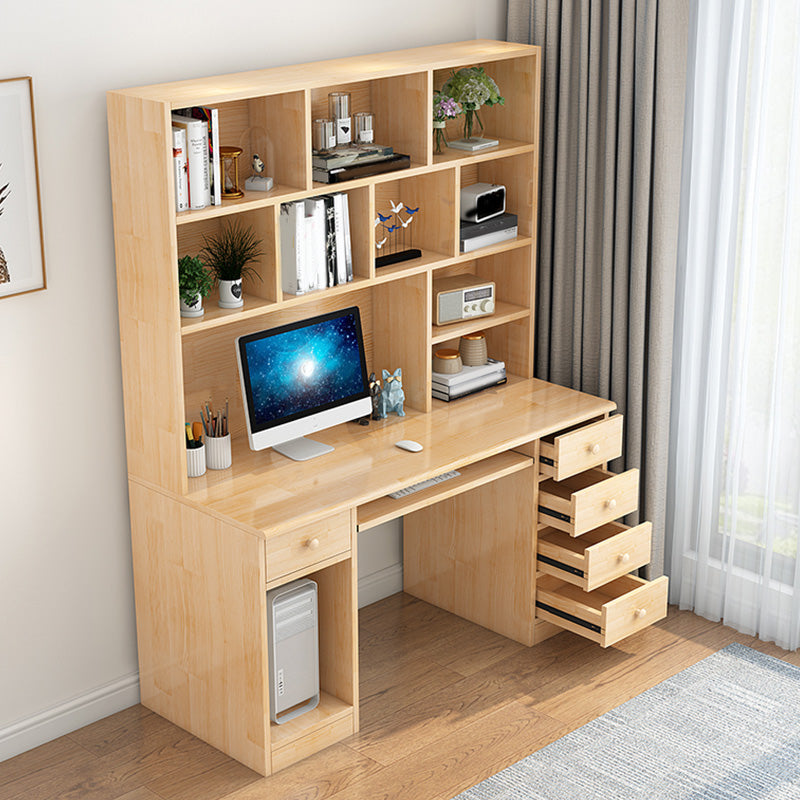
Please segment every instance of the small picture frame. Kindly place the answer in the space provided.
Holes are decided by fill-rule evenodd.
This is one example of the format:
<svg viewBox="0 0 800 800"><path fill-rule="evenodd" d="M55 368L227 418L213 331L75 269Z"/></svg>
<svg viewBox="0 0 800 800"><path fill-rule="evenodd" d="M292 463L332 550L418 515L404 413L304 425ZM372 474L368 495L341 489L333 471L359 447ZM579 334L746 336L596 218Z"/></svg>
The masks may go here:
<svg viewBox="0 0 800 800"><path fill-rule="evenodd" d="M0 298L46 289L46 285L33 100L32 77L0 79Z"/></svg>

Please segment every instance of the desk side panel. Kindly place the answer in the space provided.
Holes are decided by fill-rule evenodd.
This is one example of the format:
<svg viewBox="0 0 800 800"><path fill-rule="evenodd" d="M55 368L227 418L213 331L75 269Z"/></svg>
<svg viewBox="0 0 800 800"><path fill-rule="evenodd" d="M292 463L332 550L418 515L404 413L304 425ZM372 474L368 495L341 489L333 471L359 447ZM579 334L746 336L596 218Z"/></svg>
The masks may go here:
<svg viewBox="0 0 800 800"><path fill-rule="evenodd" d="M267 722L266 606L263 541L164 494L130 480L130 491L137 628L142 704L265 776L270 770Z"/></svg>
<svg viewBox="0 0 800 800"><path fill-rule="evenodd" d="M531 467L404 517L404 591L526 645L533 645L536 518L534 512L536 485L533 461Z"/></svg>

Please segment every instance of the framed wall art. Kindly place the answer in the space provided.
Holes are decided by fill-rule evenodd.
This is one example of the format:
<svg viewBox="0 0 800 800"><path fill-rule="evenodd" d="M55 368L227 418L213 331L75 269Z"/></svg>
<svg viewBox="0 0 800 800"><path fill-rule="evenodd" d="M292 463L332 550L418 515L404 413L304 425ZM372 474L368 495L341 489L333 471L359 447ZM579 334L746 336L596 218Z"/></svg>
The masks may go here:
<svg viewBox="0 0 800 800"><path fill-rule="evenodd" d="M33 103L32 79L28 76L10 79L0 79L0 298L46 288Z"/></svg>

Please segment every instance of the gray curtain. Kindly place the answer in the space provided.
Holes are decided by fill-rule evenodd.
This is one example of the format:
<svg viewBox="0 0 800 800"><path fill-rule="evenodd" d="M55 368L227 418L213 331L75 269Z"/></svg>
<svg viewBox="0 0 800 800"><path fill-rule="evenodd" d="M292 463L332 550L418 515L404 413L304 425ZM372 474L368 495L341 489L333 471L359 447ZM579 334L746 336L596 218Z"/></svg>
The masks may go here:
<svg viewBox="0 0 800 800"><path fill-rule="evenodd" d="M689 0L508 0L508 40L543 46L543 64L536 371L540 378L614 400L625 417L625 441L622 462L614 468L640 468L641 500L637 518L653 521L653 553L648 577L662 575L669 425L672 342Z"/></svg>

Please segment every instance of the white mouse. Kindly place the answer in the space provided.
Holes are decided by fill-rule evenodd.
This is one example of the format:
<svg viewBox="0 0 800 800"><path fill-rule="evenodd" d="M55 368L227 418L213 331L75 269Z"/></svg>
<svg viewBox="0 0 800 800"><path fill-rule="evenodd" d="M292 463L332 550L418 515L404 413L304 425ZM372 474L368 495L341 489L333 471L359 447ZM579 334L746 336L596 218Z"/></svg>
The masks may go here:
<svg viewBox="0 0 800 800"><path fill-rule="evenodd" d="M418 452L423 450L423 445L415 441L411 440L402 440L395 443L395 446L401 449L411 452Z"/></svg>

